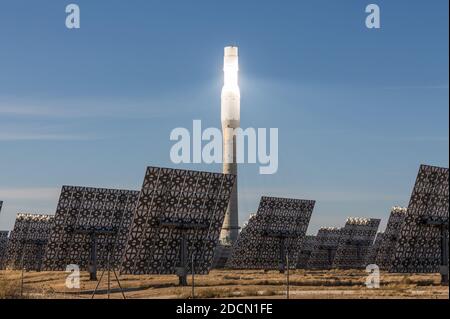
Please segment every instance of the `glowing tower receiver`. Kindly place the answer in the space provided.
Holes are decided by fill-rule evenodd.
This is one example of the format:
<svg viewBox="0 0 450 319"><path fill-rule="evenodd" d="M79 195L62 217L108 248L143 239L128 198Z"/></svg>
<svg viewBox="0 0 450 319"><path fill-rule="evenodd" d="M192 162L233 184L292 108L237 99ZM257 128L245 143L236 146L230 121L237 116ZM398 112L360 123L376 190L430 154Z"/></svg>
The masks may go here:
<svg viewBox="0 0 450 319"><path fill-rule="evenodd" d="M234 46L229 46L224 48L224 84L221 95L221 119L223 134L223 173L237 175L236 148L236 138L233 131L240 126L240 92L238 84L238 48ZM238 221L238 210L237 179L236 180L226 213L220 237L221 243L233 243L237 240L239 228Z"/></svg>

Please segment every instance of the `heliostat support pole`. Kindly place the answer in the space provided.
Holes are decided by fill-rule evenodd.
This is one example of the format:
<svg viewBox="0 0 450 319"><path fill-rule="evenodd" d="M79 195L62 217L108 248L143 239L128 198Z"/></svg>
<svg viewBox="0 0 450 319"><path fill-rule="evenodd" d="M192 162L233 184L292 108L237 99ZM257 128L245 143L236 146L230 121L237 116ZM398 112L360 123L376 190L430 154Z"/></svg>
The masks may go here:
<svg viewBox="0 0 450 319"><path fill-rule="evenodd" d="M186 242L186 237L184 231L183 231L181 236L180 253L180 260L179 275L178 273L179 279L179 285L182 286L187 286L187 281L186 260L187 251Z"/></svg>
<svg viewBox="0 0 450 319"><path fill-rule="evenodd" d="M448 229L448 225L445 225L441 227L441 258L442 262L441 269L440 274L441 272L441 284L444 285L448 286L449 284L449 269L448 265L449 257L449 244L447 234Z"/></svg>
<svg viewBox="0 0 450 319"><path fill-rule="evenodd" d="M96 234L92 233L90 237L91 237L91 245L90 260L89 269L90 281L97 281L97 241Z"/></svg>

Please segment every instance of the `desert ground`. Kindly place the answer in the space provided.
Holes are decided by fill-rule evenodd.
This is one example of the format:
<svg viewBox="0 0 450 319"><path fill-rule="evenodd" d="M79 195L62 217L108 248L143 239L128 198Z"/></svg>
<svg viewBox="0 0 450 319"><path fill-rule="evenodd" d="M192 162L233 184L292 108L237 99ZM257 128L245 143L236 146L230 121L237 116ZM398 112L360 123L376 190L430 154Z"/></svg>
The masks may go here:
<svg viewBox="0 0 450 319"><path fill-rule="evenodd" d="M290 286L289 295L290 299L359 299L372 298L393 299L415 298L438 299L449 299L449 287L441 287L440 282L440 276L431 274L392 274L382 273L380 289L367 289L365 283L367 274L363 271L357 270L350 271L336 270L322 271L296 270L290 272ZM257 270L250 271L222 270L214 270L208 275L195 277L195 298L287 298L286 283L286 275L273 271L267 273ZM44 299L90 299L98 282L90 282L87 273L81 273L80 289L68 289L65 284L68 274L61 272L24 272L22 289L22 273L18 271L0 271L0 299L11 298ZM159 275L129 276L118 276L127 299L166 298L192 298L192 287L178 287L178 277L169 275ZM108 298L108 280L105 272L94 298ZM109 298L122 298L121 292L112 272ZM192 278L188 278L189 285Z"/></svg>

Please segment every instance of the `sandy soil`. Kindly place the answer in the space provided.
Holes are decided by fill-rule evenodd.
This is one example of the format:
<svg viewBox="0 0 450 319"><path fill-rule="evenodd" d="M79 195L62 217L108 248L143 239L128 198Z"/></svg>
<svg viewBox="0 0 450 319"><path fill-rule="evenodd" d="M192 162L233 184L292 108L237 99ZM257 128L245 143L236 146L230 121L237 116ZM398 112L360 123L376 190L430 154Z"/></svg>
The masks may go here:
<svg viewBox="0 0 450 319"><path fill-rule="evenodd" d="M410 275L381 273L381 287L377 289L368 289L365 285L366 275L365 271L310 271L298 270L290 273L290 299L331 299L392 298L406 298L449 299L449 288L440 286L440 275L416 274ZM286 276L277 272L221 270L214 270L208 276L195 276L195 298L286 298ZM90 298L98 282L89 282L87 273L81 273L81 289L67 289L65 283L68 274L62 272L24 272L24 280L23 293L21 293L21 271L0 271L0 298L67 298ZM192 287L178 287L178 280L176 276L145 275L147 276L119 276L120 282L127 298L190 298L192 294ZM95 298L108 298L108 282L106 272L99 285ZM111 272L111 283L110 298L123 298L114 276ZM101 272L97 275L100 279Z"/></svg>

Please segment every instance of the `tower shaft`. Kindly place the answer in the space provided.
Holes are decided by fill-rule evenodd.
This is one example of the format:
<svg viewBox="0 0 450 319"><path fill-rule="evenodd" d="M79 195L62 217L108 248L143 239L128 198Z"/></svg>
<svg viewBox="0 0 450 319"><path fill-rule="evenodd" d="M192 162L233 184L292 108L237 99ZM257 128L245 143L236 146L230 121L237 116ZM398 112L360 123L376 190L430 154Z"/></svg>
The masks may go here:
<svg viewBox="0 0 450 319"><path fill-rule="evenodd" d="M224 85L222 89L221 100L221 117L223 137L223 173L228 174L233 174L237 176L238 171L237 162L235 130L240 127L240 92L238 84L238 47L225 47L224 54ZM237 239L239 232L238 209L238 186L237 184L238 178L237 178L231 195L220 236L221 243L234 243Z"/></svg>
<svg viewBox="0 0 450 319"><path fill-rule="evenodd" d="M237 177L232 191L226 213L220 237L221 242L226 243L233 243L237 240L239 232L238 209L238 180ZM239 127L239 123L234 123L237 121L228 121L222 122L223 134L223 155L224 159L223 166L223 173L228 174L233 174L237 176L238 172L238 169L236 161L236 138L234 134L234 129ZM225 161L230 158L232 158L232 162L228 163Z"/></svg>

